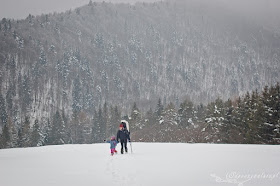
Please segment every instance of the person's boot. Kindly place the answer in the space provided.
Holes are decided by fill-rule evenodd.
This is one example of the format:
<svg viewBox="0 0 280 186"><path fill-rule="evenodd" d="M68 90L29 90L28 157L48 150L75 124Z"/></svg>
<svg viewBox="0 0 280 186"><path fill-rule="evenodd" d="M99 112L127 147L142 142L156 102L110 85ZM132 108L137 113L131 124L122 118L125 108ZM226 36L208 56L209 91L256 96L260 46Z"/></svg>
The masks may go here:
<svg viewBox="0 0 280 186"><path fill-rule="evenodd" d="M128 151L127 147L125 150L126 154Z"/></svg>
<svg viewBox="0 0 280 186"><path fill-rule="evenodd" d="M121 149L121 154L123 154L123 149Z"/></svg>

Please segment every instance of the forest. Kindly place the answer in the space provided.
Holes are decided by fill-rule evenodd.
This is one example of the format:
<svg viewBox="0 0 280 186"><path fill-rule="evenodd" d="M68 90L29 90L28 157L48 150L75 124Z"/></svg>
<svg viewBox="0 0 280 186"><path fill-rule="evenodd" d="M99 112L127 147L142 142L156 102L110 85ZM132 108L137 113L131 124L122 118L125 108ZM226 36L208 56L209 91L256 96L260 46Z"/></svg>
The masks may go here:
<svg viewBox="0 0 280 186"><path fill-rule="evenodd" d="M89 1L87 5L60 13L53 13L36 16L30 14L24 19L18 20L3 18L0 22L0 118L1 148L36 146L54 144L83 143L92 143L101 142L111 135L115 134L121 119L130 121L132 139L136 141L164 141L226 143L265 143L274 144L279 143L279 104L280 58L280 26L277 21L280 16L273 11L269 11L274 1L265 2L257 1L255 11L250 12L250 4L240 9L240 1L225 3L219 0L214 0L210 3L205 0L173 0L175 1L144 2L132 4ZM262 8L262 14L256 13L257 8Z"/></svg>
<svg viewBox="0 0 280 186"><path fill-rule="evenodd" d="M130 124L131 137L132 141L145 142L215 143L262 144L280 144L280 87L279 83L272 87L265 86L264 90L260 93L256 90L234 100L229 99L225 102L219 98L205 106L203 105L195 105L192 101L186 100L179 105L178 110L173 102L164 105L159 98L155 111L151 109L145 113L141 113L135 102L129 116L121 116L121 110L117 107L109 106L105 103L103 107L94 111L94 118L91 123L86 118L85 113L81 112L75 114L71 120L66 117L64 111L61 114L58 110L53 117L48 120L46 127L42 128L37 119L31 128L30 118L26 117L23 125L18 131L5 111L1 110L2 115L1 120L5 124L0 139L0 148L8 148L38 146L49 145L70 144L101 143L112 136L116 135L121 118L127 120ZM4 108L5 104L3 97L0 97L0 108Z"/></svg>

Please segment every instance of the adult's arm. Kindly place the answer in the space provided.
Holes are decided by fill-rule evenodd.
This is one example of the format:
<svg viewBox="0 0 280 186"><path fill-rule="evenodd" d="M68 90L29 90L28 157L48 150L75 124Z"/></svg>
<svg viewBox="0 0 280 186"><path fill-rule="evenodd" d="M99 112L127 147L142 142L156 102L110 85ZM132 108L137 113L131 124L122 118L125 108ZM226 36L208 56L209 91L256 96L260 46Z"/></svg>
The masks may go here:
<svg viewBox="0 0 280 186"><path fill-rule="evenodd" d="M119 143L120 135L120 130L118 130L117 135L117 140Z"/></svg>

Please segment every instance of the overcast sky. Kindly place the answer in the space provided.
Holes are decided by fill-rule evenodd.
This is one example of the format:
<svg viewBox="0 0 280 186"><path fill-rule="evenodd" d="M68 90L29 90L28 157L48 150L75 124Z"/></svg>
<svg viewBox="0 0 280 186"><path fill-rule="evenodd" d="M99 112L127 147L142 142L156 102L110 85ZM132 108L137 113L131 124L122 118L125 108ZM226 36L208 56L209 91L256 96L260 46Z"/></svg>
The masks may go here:
<svg viewBox="0 0 280 186"><path fill-rule="evenodd" d="M74 9L80 6L87 4L90 0L0 0L0 20L4 17L8 18L21 19L25 19L30 13L33 15L41 15L42 13L63 12L70 9ZM126 2L132 3L138 0L92 0L94 2L100 2L104 1L109 2ZM141 2L158 1L156 0L139 0Z"/></svg>
<svg viewBox="0 0 280 186"><path fill-rule="evenodd" d="M71 8L73 9L82 5L88 4L89 0L0 0L0 18L6 17L7 18L22 19L26 18L29 14L30 13L33 15L39 15L43 13L48 13L56 11L57 12L62 12Z"/></svg>

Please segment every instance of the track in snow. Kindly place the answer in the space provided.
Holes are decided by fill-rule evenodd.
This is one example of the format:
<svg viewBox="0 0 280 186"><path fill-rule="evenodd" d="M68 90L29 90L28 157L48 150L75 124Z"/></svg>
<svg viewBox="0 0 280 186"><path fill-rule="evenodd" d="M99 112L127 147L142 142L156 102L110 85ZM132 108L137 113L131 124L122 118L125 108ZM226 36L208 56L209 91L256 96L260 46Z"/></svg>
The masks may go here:
<svg viewBox="0 0 280 186"><path fill-rule="evenodd" d="M118 154L114 156L110 156L110 149L108 144L74 145L52 146L33 148L0 150L0 185L7 186L78 186L108 185L121 186L137 186L158 185L187 186L218 185L222 186L231 185L258 186L268 185L273 186L279 185L280 181L280 169L279 164L280 150L280 146L260 145L225 145L203 144L185 144L163 143L133 143L133 153L123 154ZM116 149L120 152L120 144Z"/></svg>

